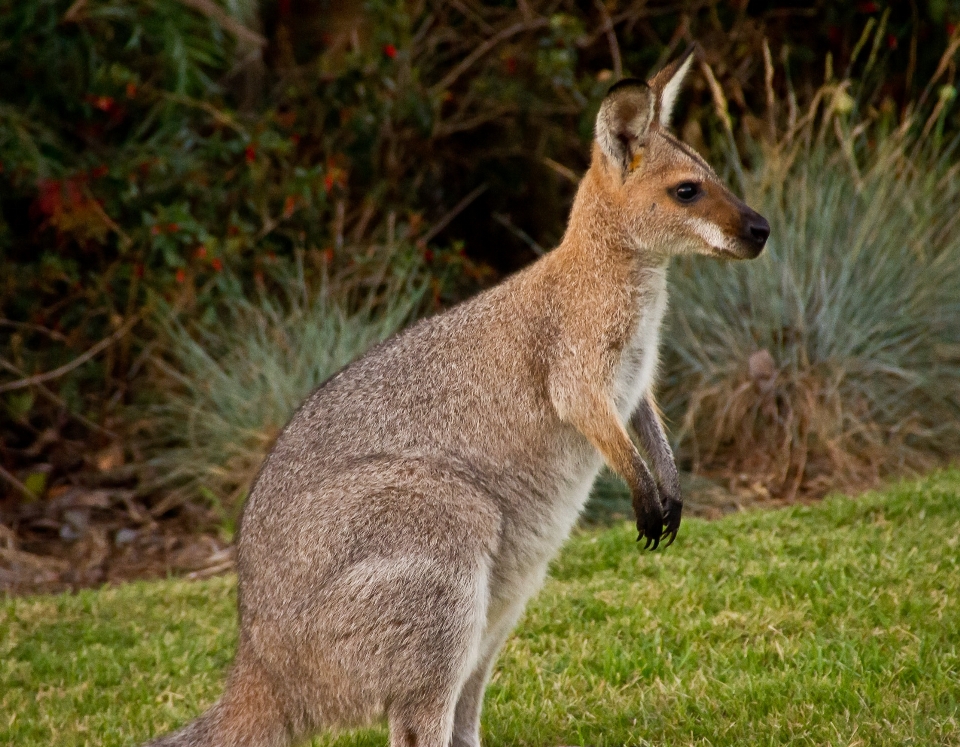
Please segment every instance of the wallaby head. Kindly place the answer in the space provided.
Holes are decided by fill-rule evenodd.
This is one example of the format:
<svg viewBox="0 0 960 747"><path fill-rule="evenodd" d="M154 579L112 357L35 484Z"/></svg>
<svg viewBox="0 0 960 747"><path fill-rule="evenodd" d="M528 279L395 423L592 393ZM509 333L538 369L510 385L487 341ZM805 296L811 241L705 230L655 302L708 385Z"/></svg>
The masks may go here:
<svg viewBox="0 0 960 747"><path fill-rule="evenodd" d="M649 82L630 78L619 81L610 90L601 105L596 124L596 141L591 169L604 197L616 205L630 242L637 250L663 258L678 254L694 253L731 258L754 258L760 253L770 232L768 222L734 195L701 156L670 134L669 124L679 91L695 57L695 48L691 47L683 56L662 70Z"/></svg>

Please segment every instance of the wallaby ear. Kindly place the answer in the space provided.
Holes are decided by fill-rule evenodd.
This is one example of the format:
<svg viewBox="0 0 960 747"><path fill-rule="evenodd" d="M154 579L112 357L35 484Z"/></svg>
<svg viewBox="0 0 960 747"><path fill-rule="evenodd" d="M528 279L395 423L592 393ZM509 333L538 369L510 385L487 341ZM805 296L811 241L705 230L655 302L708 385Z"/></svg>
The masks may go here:
<svg viewBox="0 0 960 747"><path fill-rule="evenodd" d="M610 88L601 105L597 118L595 132L597 141L604 154L625 171L634 167L638 159L654 116L654 97L647 83L638 79L628 78L620 81Z"/></svg>
<svg viewBox="0 0 960 747"><path fill-rule="evenodd" d="M656 114L659 124L664 127L669 127L674 107L685 78L689 72L696 57L697 45L688 46L686 51L676 60L659 71L649 82L656 104Z"/></svg>

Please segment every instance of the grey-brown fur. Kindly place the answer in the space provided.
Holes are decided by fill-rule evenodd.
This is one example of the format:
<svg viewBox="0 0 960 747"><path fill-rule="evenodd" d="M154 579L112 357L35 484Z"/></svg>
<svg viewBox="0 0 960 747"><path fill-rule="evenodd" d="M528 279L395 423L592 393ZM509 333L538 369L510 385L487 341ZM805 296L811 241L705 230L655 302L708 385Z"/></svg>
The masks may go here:
<svg viewBox="0 0 960 747"><path fill-rule="evenodd" d="M661 130L688 64L683 60L646 86L622 87L601 109L592 165L580 186L563 243L537 263L470 301L418 324L374 349L316 390L289 423L266 460L244 510L238 547L240 635L237 657L220 702L195 722L151 745L281 747L318 731L388 719L391 747L477 747L483 691L496 654L577 518L604 459L626 479L633 493L641 535L653 544L676 534L682 506L675 466L652 399L660 324L666 305L666 263L678 251L741 257L756 256L765 239L764 222L726 190L709 168L676 147ZM693 180L702 186L703 197L689 205L678 202L675 186ZM630 417L657 476L650 472L624 426Z"/></svg>

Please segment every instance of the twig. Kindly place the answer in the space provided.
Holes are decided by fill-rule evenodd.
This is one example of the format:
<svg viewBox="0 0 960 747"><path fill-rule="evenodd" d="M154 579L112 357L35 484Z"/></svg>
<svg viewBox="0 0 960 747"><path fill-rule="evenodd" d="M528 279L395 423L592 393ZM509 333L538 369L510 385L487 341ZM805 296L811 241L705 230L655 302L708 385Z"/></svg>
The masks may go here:
<svg viewBox="0 0 960 747"><path fill-rule="evenodd" d="M457 0L450 0L450 4L464 15L474 21L481 29L485 33L490 34L494 33L494 28L487 23L477 12L464 3Z"/></svg>
<svg viewBox="0 0 960 747"><path fill-rule="evenodd" d="M422 236L417 242L419 244L426 244L442 231L452 220L479 196L488 189L489 185L487 183L483 183L463 198Z"/></svg>
<svg viewBox="0 0 960 747"><path fill-rule="evenodd" d="M746 183L733 130L726 98L709 64L705 60L701 60L701 67L710 88L717 115L720 119L728 139L733 159L733 166L739 180L741 189L745 189Z"/></svg>
<svg viewBox="0 0 960 747"><path fill-rule="evenodd" d="M664 67L669 60L673 57L678 45L686 38L691 42L693 39L689 31L689 16L685 13L683 13L669 41L664 47L655 64L650 70L648 77L652 77L655 73Z"/></svg>
<svg viewBox="0 0 960 747"><path fill-rule="evenodd" d="M541 256L546 253L545 249L528 234L513 223L509 216L501 213L493 213L492 218L526 244L537 256Z"/></svg>
<svg viewBox="0 0 960 747"><path fill-rule="evenodd" d="M619 46L612 20L603 1L604 0L595 0L595 4L601 15L602 23L601 27L607 38L613 65L613 78L615 82L622 77L622 60Z"/></svg>
<svg viewBox="0 0 960 747"><path fill-rule="evenodd" d="M345 205L345 201L341 199L336 202L335 211L334 230L335 248L338 253L343 248L344 244Z"/></svg>
<svg viewBox="0 0 960 747"><path fill-rule="evenodd" d="M0 319L0 327L7 327L42 333L48 336L52 339L62 342L67 342L67 337L61 333L36 324L15 321L7 319Z"/></svg>
<svg viewBox="0 0 960 747"><path fill-rule="evenodd" d="M932 90L934 85L948 68L960 45L960 27L958 27L951 38L949 46L940 59L936 70L934 74L929 80L916 105L916 109L921 110Z"/></svg>
<svg viewBox="0 0 960 747"><path fill-rule="evenodd" d="M83 190L85 195L88 199L88 203L101 219L110 229L116 233L120 240L121 247L125 249L129 248L134 243L130 237L106 212L100 203L94 196L88 186L85 186Z"/></svg>
<svg viewBox="0 0 960 747"><path fill-rule="evenodd" d="M98 343L69 363L51 371L0 385L0 393L28 387L58 378L82 365L110 346L128 332L134 325L140 321L140 314L128 321L111 335Z"/></svg>
<svg viewBox="0 0 960 747"><path fill-rule="evenodd" d="M221 124L230 127L246 138L248 132L231 117L207 102L194 99L188 96L164 91L162 95L169 100L189 106L201 109L209 114Z"/></svg>
<svg viewBox="0 0 960 747"><path fill-rule="evenodd" d="M771 52L767 38L763 38L764 79L766 95L768 134L772 146L776 141L775 97L773 88L774 70Z"/></svg>
<svg viewBox="0 0 960 747"><path fill-rule="evenodd" d="M88 0L75 0L67 10L62 18L62 22L69 23L77 23L80 19L81 13L85 10Z"/></svg>
<svg viewBox="0 0 960 747"><path fill-rule="evenodd" d="M68 415L90 429L96 431L113 439L118 438L117 434L95 423L84 416L71 411L66 401L61 398L43 384L37 384L38 391L45 397L52 402L63 409ZM24 372L16 366L0 357L0 366L13 373L19 376L24 376Z"/></svg>
<svg viewBox="0 0 960 747"><path fill-rule="evenodd" d="M12 474L1 466L0 467L0 476L16 489L20 493L29 500L34 501L38 500L38 496Z"/></svg>
<svg viewBox="0 0 960 747"><path fill-rule="evenodd" d="M435 128L433 136L437 138L446 137L456 133L474 129L488 122L500 119L506 114L516 111L516 107L512 105L505 105L485 112L469 119L457 121L455 120L450 123L438 123Z"/></svg>
<svg viewBox="0 0 960 747"><path fill-rule="evenodd" d="M547 19L540 18L533 21L525 21L517 23L502 30L479 46L451 71L438 83L431 88L431 93L436 94L447 89L468 69L479 59L501 42L520 32L534 30L548 25Z"/></svg>
<svg viewBox="0 0 960 747"><path fill-rule="evenodd" d="M236 37L238 41L244 41L255 46L264 47L268 44L267 39L261 35L253 31L231 16L212 0L179 0L182 4L195 10L215 21Z"/></svg>
<svg viewBox="0 0 960 747"><path fill-rule="evenodd" d="M543 157L541 160L543 164L547 166L574 184L578 184L580 179L573 170L548 157Z"/></svg>
<svg viewBox="0 0 960 747"><path fill-rule="evenodd" d="M533 19L533 13L527 0L517 0L517 4L525 20L529 22Z"/></svg>

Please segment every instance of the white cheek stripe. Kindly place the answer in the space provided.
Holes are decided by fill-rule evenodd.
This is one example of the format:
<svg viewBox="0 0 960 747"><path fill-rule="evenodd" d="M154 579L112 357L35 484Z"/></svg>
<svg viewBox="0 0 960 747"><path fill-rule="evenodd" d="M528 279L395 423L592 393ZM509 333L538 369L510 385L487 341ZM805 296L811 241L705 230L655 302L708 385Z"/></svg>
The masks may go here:
<svg viewBox="0 0 960 747"><path fill-rule="evenodd" d="M727 237L717 225L699 218L695 218L691 220L693 231L710 246L715 249L722 250L728 248L729 245Z"/></svg>

